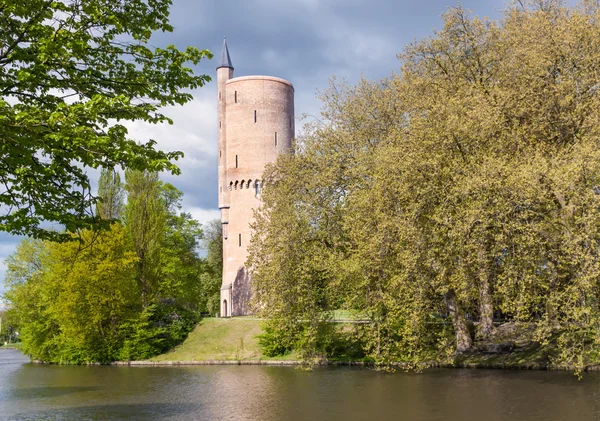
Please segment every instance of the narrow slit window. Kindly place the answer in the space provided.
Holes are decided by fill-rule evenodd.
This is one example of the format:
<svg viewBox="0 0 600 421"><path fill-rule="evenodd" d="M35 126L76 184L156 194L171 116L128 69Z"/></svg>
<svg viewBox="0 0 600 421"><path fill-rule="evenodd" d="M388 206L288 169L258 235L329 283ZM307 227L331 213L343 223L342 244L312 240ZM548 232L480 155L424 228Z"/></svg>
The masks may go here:
<svg viewBox="0 0 600 421"><path fill-rule="evenodd" d="M254 110L254 123L258 122L257 121L257 112L258 111Z"/></svg>
<svg viewBox="0 0 600 421"><path fill-rule="evenodd" d="M275 139L275 146L279 145L278 144L278 139L277 132L275 132L274 141Z"/></svg>
<svg viewBox="0 0 600 421"><path fill-rule="evenodd" d="M240 232L239 237L239 247L241 247L242 243L242 235Z"/></svg>
<svg viewBox="0 0 600 421"><path fill-rule="evenodd" d="M235 168L238 168L238 155L236 155L235 162Z"/></svg>
<svg viewBox="0 0 600 421"><path fill-rule="evenodd" d="M220 149L219 153L219 157L223 156L222 155L222 151Z"/></svg>
<svg viewBox="0 0 600 421"><path fill-rule="evenodd" d="M234 101L235 103L239 102L237 100L237 91L235 91L234 94Z"/></svg>
<svg viewBox="0 0 600 421"><path fill-rule="evenodd" d="M289 127L292 128L292 116L289 116Z"/></svg>
<svg viewBox="0 0 600 421"><path fill-rule="evenodd" d="M255 197L258 198L260 197L261 189L260 183L257 181L256 180L255 187Z"/></svg>
<svg viewBox="0 0 600 421"><path fill-rule="evenodd" d="M223 127L222 126L221 121L219 121L219 128Z"/></svg>
<svg viewBox="0 0 600 421"><path fill-rule="evenodd" d="M219 101L221 98L221 92L219 92Z"/></svg>

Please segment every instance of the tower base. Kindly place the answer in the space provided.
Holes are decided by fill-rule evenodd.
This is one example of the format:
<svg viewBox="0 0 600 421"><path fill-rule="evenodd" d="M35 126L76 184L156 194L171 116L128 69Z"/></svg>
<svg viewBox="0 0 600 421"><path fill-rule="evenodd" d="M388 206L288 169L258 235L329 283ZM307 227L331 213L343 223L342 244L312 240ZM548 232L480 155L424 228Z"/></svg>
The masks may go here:
<svg viewBox="0 0 600 421"><path fill-rule="evenodd" d="M250 310L251 290L251 279L246 269L242 267L237 272L235 280L231 283L222 285L220 292L220 317L248 316L252 314Z"/></svg>
<svg viewBox="0 0 600 421"><path fill-rule="evenodd" d="M232 285L230 284L229 286L225 286L221 288L220 293L220 317L231 317L232 313L231 308L232 310Z"/></svg>

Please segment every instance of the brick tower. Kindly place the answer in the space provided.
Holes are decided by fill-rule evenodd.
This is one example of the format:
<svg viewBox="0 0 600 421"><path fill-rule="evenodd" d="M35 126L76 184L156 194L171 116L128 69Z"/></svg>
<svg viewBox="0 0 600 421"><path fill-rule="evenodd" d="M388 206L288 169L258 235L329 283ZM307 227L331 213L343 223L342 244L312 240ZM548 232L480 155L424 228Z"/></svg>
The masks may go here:
<svg viewBox="0 0 600 421"><path fill-rule="evenodd" d="M291 83L280 78L265 76L249 76L233 78L233 69L226 41L224 41L219 65L217 69L218 107L218 199L223 231L223 277L220 295L220 317L240 316L249 314L249 302L251 295L250 278L246 269L247 249L251 235L250 225L253 219L253 210L260 206L261 179L265 164L275 161L278 153L290 153L294 134L294 89Z"/></svg>

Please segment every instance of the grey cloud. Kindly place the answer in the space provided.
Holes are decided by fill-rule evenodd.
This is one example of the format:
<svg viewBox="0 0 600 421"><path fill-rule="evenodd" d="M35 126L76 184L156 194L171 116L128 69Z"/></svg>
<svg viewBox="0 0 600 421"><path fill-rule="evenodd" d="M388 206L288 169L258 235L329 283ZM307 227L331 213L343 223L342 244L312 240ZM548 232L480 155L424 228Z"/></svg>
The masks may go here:
<svg viewBox="0 0 600 421"><path fill-rule="evenodd" d="M6 272L6 268L4 262L7 257L14 252L18 243L22 239L19 237L10 235L4 232L0 232L0 307L2 306L2 302L1 297L3 293L4 289L4 280Z"/></svg>
<svg viewBox="0 0 600 421"><path fill-rule="evenodd" d="M432 0L418 2L411 0L229 0L200 2L196 0L176 0L172 6L171 21L175 28L174 34L155 34L151 42L158 46L174 44L181 48L191 45L219 54L223 36L227 36L236 76L263 74L285 78L294 84L296 95L296 115L308 114L318 116L320 108L315 92L326 88L332 75L348 78L349 82L356 82L362 73L367 79L379 79L398 69L399 64L396 55L408 43L431 34L433 29L442 25L440 15L450 6L457 6L457 1ZM162 127L137 125L130 126L130 135L141 141L156 139L160 148L167 150L182 150L187 156L179 163L182 173L179 177L163 175L164 180L170 182L183 191L185 208L199 215L214 215L217 207L216 144L217 140L216 87L214 81L194 92L194 101L183 107L167 109L166 113L174 119L174 125ZM504 4L503 0L478 1L474 0L462 0L463 7L472 9L475 15L497 18ZM216 60L203 60L195 67L195 71L215 77ZM16 244L18 239L0 233L0 244ZM96 172L90 172L90 176L97 177ZM0 277L3 270L0 264Z"/></svg>

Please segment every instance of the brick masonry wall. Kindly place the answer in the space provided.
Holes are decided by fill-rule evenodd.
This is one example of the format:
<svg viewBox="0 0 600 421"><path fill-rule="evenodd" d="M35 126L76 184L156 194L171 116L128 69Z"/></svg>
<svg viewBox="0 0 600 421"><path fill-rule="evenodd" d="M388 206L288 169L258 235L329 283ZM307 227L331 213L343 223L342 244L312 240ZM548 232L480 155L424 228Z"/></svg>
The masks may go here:
<svg viewBox="0 0 600 421"><path fill-rule="evenodd" d="M224 167L224 171L219 170L219 178L224 172L225 182L219 181L219 187L227 188L229 210L223 209L222 216L223 222L227 222L224 244L224 270L221 299L221 315L244 315L249 313L247 302L250 298L250 279L244 267L247 256L247 248L252 234L250 227L253 217L253 209L260 207L260 199L257 195L256 184L261 182L264 168L267 163L275 161L278 154L290 152L295 131L294 112L294 89L290 83L282 79L264 76L249 76L226 80L225 85L225 102L223 111L225 123L221 120L221 130L224 134L224 142L219 142L226 150L220 152L219 168ZM225 299L229 308L226 313L223 305Z"/></svg>

